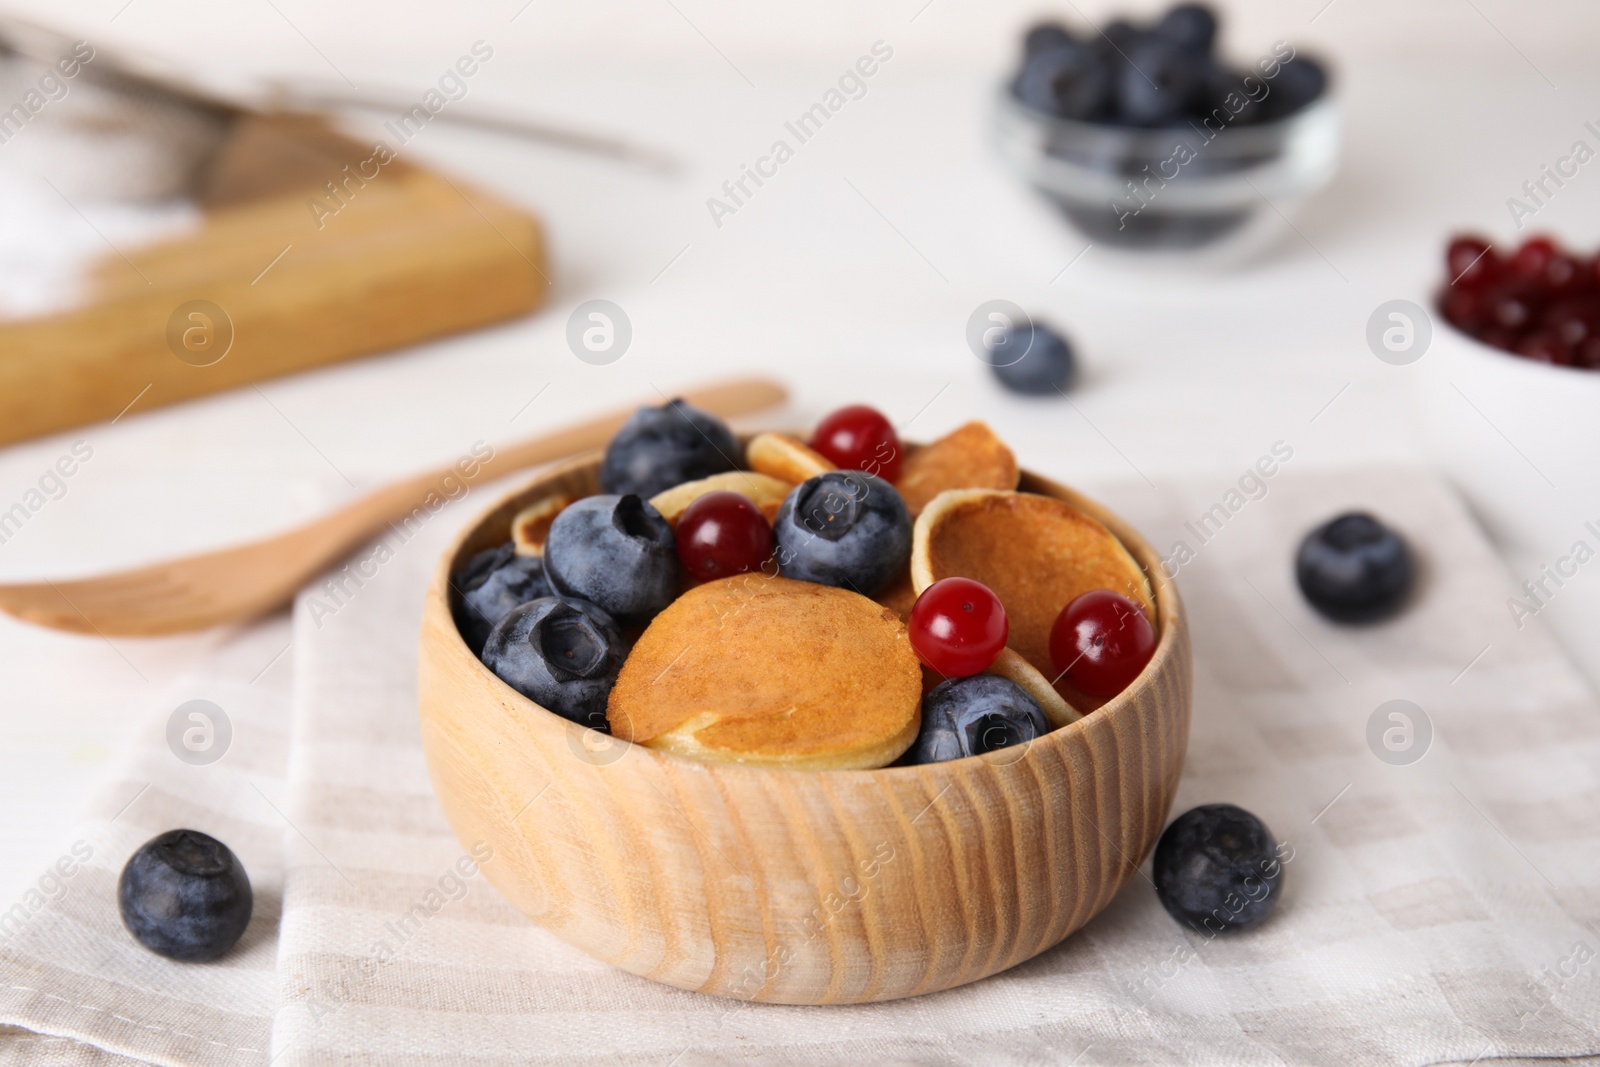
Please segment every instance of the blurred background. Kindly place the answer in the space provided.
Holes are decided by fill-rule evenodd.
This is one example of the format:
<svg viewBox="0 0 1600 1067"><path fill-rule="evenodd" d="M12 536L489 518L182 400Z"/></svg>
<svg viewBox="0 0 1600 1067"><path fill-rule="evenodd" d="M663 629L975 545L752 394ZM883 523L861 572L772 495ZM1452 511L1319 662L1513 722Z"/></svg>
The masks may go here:
<svg viewBox="0 0 1600 1067"><path fill-rule="evenodd" d="M96 56L0 144L0 407L0 512L27 499L63 455L78 456L74 472L0 542L0 582L88 575L267 535L414 471L454 461L478 441L504 442L730 374L764 372L787 383L794 401L771 422L801 427L843 402L873 403L918 441L977 417L992 421L1029 468L1085 487L1180 478L1221 492L1278 440L1292 444L1295 466L1429 466L1461 483L1520 580L1572 539L1562 524L1600 515L1582 472L1592 461L1594 385L1559 367L1521 389L1448 374L1451 327L1434 316L1432 352L1397 365L1368 345L1368 320L1393 299L1431 309L1451 234L1476 231L1506 250L1539 231L1590 257L1600 242L1600 165L1581 167L1518 224L1508 201L1582 139L1599 149L1600 76L1592 65L1600 8L1585 2L1290 0L1219 2L1219 51L1243 68L1284 40L1328 64L1342 133L1332 182L1297 206L1261 199L1283 222L1276 240L1233 262L1158 263L1118 254L1081 235L1009 168L994 143L997 101L1020 59L1022 31L1048 17L1088 37L1115 16L1157 18L1159 4L944 0L739 7L690 0L562 5L547 0L438 4L42 0L0 5L0 29L35 53L87 41ZM219 638L110 639L64 635L0 618L0 806L5 892L42 865L163 685ZM356 144L387 143L403 166L442 178L411 203L390 200L381 176L353 196L349 211L317 212L304 189L288 198L296 234L208 230L222 209L283 192L268 177L298 149L265 137L230 159L227 183L195 190L184 151L215 152L222 118L94 100L95 82L114 62L224 104L317 113ZM1068 397L1023 398L1005 390L965 339L973 311L1003 298L1071 337L1082 373ZM187 300L216 300L210 281L229 286L240 336L214 363L173 355L142 392L129 336L160 344ZM1600 597L1586 573L1543 614L1592 678L1600 675ZM589 300L612 301L632 327L628 348L608 363L579 359L568 339L572 312ZM786 130L866 55L879 60L864 89L802 143ZM394 124L468 56L473 70L435 119L396 139ZM405 260L382 240L417 230L410 295L373 302L367 280ZM737 202L725 191L782 138L794 153ZM427 245L435 209L473 251L461 265ZM0 110L26 99L42 68L8 65ZM204 255L177 262L150 247L209 235ZM233 387L182 401L191 370ZM1488 490L1450 464L1481 448ZM366 346L382 353L276 376ZM1548 508L1542 525L1519 529L1508 513ZM1578 418L1551 419L1553 396L1580 405ZM103 309L120 300L141 308L133 321Z"/></svg>

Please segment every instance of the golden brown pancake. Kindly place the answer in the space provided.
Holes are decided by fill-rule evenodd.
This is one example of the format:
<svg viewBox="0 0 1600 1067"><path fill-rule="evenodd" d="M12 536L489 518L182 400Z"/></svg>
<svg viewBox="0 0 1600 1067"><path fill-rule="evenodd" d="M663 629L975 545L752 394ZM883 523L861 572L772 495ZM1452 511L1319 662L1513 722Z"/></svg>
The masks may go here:
<svg viewBox="0 0 1600 1067"><path fill-rule="evenodd" d="M748 471L731 471L679 485L664 491L651 498L650 502L674 528L682 514L695 499L712 492L731 491L750 499L771 524L784 499L794 486L790 483L769 475Z"/></svg>
<svg viewBox="0 0 1600 1067"><path fill-rule="evenodd" d="M1020 473L1014 454L985 423L974 420L906 457L896 485L913 517L917 516L936 495L950 489L977 488L1011 490L1016 488Z"/></svg>
<svg viewBox="0 0 1600 1067"><path fill-rule="evenodd" d="M557 515L577 498L564 494L544 498L517 513L511 523L511 534L517 555L528 555L541 556L550 527Z"/></svg>
<svg viewBox="0 0 1600 1067"><path fill-rule="evenodd" d="M807 769L867 769L889 765L910 746L920 726L921 669L902 623L891 611L852 591L753 573L721 579L688 591L652 620L626 660L610 697L607 716L613 734L633 742L705 759Z"/></svg>
<svg viewBox="0 0 1600 1067"><path fill-rule="evenodd" d="M752 438L746 446L746 462L752 470L796 484L835 468L834 464L793 436L779 433L761 433Z"/></svg>
<svg viewBox="0 0 1600 1067"><path fill-rule="evenodd" d="M1153 623L1156 619L1152 594L1144 573L1120 541L1099 522L1062 500L1034 494L989 490L962 489L943 492L926 506L913 528L912 583L919 592L943 577L962 576L982 582L995 592L1006 609L1009 626L1009 645L1048 679L1057 675L1049 653L1049 633L1060 611L1077 596L1094 589L1112 589L1139 604ZM1081 711L1083 696L1058 685L1057 689Z"/></svg>
<svg viewBox="0 0 1600 1067"><path fill-rule="evenodd" d="M912 583L909 566L899 576L873 598L879 604L894 611L905 622L909 622L909 617L918 595Z"/></svg>

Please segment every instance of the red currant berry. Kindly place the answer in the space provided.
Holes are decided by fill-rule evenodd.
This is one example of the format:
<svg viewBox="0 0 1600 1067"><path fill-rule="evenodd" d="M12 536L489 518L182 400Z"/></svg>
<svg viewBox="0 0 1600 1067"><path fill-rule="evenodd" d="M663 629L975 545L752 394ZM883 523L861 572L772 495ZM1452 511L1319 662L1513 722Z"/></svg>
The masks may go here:
<svg viewBox="0 0 1600 1067"><path fill-rule="evenodd" d="M874 408L863 405L852 405L833 411L819 424L810 442L810 447L844 470L859 470L882 478L892 483L897 479L903 460L903 451L898 437L888 419Z"/></svg>
<svg viewBox="0 0 1600 1067"><path fill-rule="evenodd" d="M1481 295L1476 291L1459 288L1450 288L1445 291L1442 298L1442 310L1447 321L1463 330L1471 332L1481 326L1484 316L1484 302Z"/></svg>
<svg viewBox="0 0 1600 1067"><path fill-rule="evenodd" d="M1594 332L1597 316L1587 300L1581 298L1570 297L1553 304L1545 310L1542 323L1562 344L1575 349Z"/></svg>
<svg viewBox="0 0 1600 1067"><path fill-rule="evenodd" d="M1512 272L1523 279L1530 281L1540 281L1549 263L1557 254L1556 246L1549 238L1535 237L1524 242L1513 255L1510 262Z"/></svg>
<svg viewBox="0 0 1600 1067"><path fill-rule="evenodd" d="M1600 369L1600 336L1591 336L1581 343L1575 354L1575 365L1589 369Z"/></svg>
<svg viewBox="0 0 1600 1067"><path fill-rule="evenodd" d="M1539 331L1526 336L1516 344L1516 353L1532 361L1555 364L1570 364L1572 360L1569 354L1569 349L1560 342L1558 338L1547 332Z"/></svg>
<svg viewBox="0 0 1600 1067"><path fill-rule="evenodd" d="M1491 347L1510 352L1514 351L1517 339L1512 332L1496 327L1487 327L1482 329L1475 335L1479 341Z"/></svg>
<svg viewBox="0 0 1600 1067"><path fill-rule="evenodd" d="M756 570L772 555L773 541L771 526L757 506L747 497L731 491L716 491L698 497L685 509L676 527L676 550L681 564L696 580L707 581Z"/></svg>
<svg viewBox="0 0 1600 1067"><path fill-rule="evenodd" d="M1506 330L1519 333L1530 323L1534 310L1530 295L1523 286L1507 286L1499 289L1491 295L1489 307L1490 316L1494 324Z"/></svg>
<svg viewBox="0 0 1600 1067"><path fill-rule="evenodd" d="M1062 610L1051 630L1049 642L1051 656L1057 671L1076 689L1091 696L1106 698L1119 693L1146 667L1157 645L1154 630L1139 605L1110 590L1095 590L1080 595Z"/></svg>
<svg viewBox="0 0 1600 1067"><path fill-rule="evenodd" d="M1477 236L1460 236L1450 242L1447 252L1447 281L1451 286L1463 289L1476 289L1496 279L1501 271L1501 264L1498 256L1491 250L1489 242Z"/></svg>
<svg viewBox="0 0 1600 1067"><path fill-rule="evenodd" d="M1577 261L1567 255L1558 253L1551 258L1546 265L1542 278L1543 283L1552 294L1561 295L1576 291L1582 283L1581 269Z"/></svg>
<svg viewBox="0 0 1600 1067"><path fill-rule="evenodd" d="M928 667L948 678L976 675L989 667L1005 646L1009 630L1005 609L996 595L984 584L968 578L952 577L933 582L917 599L911 611L908 628L912 647Z"/></svg>

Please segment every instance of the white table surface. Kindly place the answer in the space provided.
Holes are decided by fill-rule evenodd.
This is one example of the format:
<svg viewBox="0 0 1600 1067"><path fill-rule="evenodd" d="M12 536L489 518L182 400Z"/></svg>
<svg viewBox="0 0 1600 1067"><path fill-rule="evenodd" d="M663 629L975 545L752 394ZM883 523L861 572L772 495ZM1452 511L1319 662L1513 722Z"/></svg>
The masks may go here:
<svg viewBox="0 0 1600 1067"><path fill-rule="evenodd" d="M1229 34L1235 55L1250 56L1279 36L1316 45L1339 62L1347 145L1340 176L1271 255L1239 271L1161 277L1115 269L1068 229L1000 169L984 136L989 97L1019 28L1037 8L941 0L862 11L843 3L759 15L705 4L576 5L480 3L446 13L414 5L231 5L226 13L160 0L75 4L82 35L157 50L199 71L269 71L425 88L478 38L497 50L472 87L478 98L667 147L685 163L674 178L438 122L404 150L534 208L548 224L556 283L547 309L517 323L249 389L0 450L0 506L9 505L76 439L92 443L94 459L0 551L0 579L86 574L247 539L303 521L361 489L460 455L477 439L503 440L730 372L768 371L791 384L795 425L850 400L878 404L912 437L930 438L972 417L991 420L1030 467L1085 484L1140 477L1213 479L1219 493L1278 438L1294 445L1296 466L1427 462L1408 415L1405 370L1378 362L1363 342L1369 312L1394 296L1425 300L1448 232L1465 226L1514 237L1504 201L1600 117L1600 79L1588 59L1600 16L1580 4L1419 3L1400 10L1359 0L1243 4ZM132 730L171 706L170 683L217 635L148 640L71 637L0 619L0 902L10 902L55 854L82 805L114 765ZM992 297L1010 298L1069 331L1089 372L1071 402L1019 400L1002 392L963 344L966 316ZM704 202L880 38L896 56L745 208L716 228ZM618 364L595 368L573 358L563 341L568 312L594 296L620 303L634 323L634 345ZM1581 247L1600 244L1600 170L1586 170L1537 219ZM1572 649L1595 648L1600 587L1585 573L1546 614Z"/></svg>

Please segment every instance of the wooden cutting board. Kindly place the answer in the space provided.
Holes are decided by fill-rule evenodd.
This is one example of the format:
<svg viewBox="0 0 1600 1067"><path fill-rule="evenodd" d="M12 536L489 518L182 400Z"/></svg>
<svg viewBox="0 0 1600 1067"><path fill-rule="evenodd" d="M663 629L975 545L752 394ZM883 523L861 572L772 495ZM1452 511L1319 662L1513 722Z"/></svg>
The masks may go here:
<svg viewBox="0 0 1600 1067"><path fill-rule="evenodd" d="M549 288L541 230L534 217L490 194L397 158L377 166L373 147L339 135L314 116L242 114L235 118L229 136L199 178L203 225L182 238L109 255L96 266L87 303L47 317L0 322L0 445L356 357L399 347L521 315L538 306Z"/></svg>

